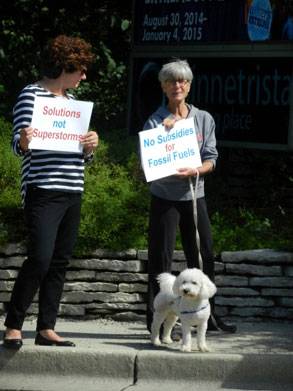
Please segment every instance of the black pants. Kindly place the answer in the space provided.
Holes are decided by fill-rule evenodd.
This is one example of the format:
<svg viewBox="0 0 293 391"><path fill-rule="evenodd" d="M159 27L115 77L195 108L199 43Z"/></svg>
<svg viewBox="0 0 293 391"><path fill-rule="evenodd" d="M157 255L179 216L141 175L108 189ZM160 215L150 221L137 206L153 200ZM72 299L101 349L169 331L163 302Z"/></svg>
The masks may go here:
<svg viewBox="0 0 293 391"><path fill-rule="evenodd" d="M28 256L22 266L15 283L8 310L5 325L10 328L21 330L26 312L39 288L39 308L37 330L54 329L66 274L66 269L71 256L78 230L80 220L81 200L81 194L67 193L47 190L29 186L26 194L25 211L28 227L29 235Z"/></svg>
<svg viewBox="0 0 293 391"><path fill-rule="evenodd" d="M148 271L149 275L148 286L147 311L147 327L150 331L153 317L153 302L155 297L159 291L159 285L156 279L159 274L165 272L171 272L173 255L175 244L178 225L179 226L181 235L182 244L187 263L188 268L199 268L198 251L196 241L196 228L194 222L192 201L169 201L152 195L151 199L150 212L148 254ZM200 250L203 263L203 272L208 275L211 280L214 281L214 257L212 237L210 223L204 198L197 199L198 229L200 240Z"/></svg>

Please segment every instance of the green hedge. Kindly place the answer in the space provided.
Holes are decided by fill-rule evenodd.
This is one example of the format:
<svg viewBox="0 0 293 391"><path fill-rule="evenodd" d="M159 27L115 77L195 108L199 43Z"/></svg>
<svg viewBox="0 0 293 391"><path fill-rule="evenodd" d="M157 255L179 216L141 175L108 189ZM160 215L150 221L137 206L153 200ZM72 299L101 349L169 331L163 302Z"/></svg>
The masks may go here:
<svg viewBox="0 0 293 391"><path fill-rule="evenodd" d="M108 141L101 140L92 163L85 168L85 191L83 195L82 214L78 238L75 248L76 255L81 255L93 249L98 248L124 249L129 247L136 248L146 248L147 235L149 194L148 186L143 179L137 154L137 138L127 138L124 131L117 131L113 135L105 135ZM26 234L19 189L20 183L21 159L15 157L10 148L10 142L12 134L12 126L0 118L1 135L0 140L0 150L1 154L0 167L0 182L2 191L0 197L0 242L15 241L22 240Z"/></svg>
<svg viewBox="0 0 293 391"><path fill-rule="evenodd" d="M149 199L149 189L143 178L137 154L137 139L126 137L125 132L116 131L115 136L107 141L100 140L99 146L95 153L94 161L86 168L85 179L85 191L83 198L82 216L76 248L78 252L86 252L87 249L100 248L122 249L129 248L146 248Z"/></svg>
<svg viewBox="0 0 293 391"><path fill-rule="evenodd" d="M148 186L145 182L137 154L138 148L137 137L129 136L126 130L118 130L100 134L100 144L96 151L93 162L85 168L85 191L83 195L82 215L78 237L75 249L75 256L81 256L96 248L104 248L121 250L127 248L146 249L147 245L148 213L150 194ZM258 210L241 205L236 207L224 200L219 200L220 187L225 185L217 182L213 174L206 179L207 193L207 202L210 209L215 252L241 250L257 248L272 248L293 251L292 236L292 216L290 212L278 206L274 209ZM0 243L24 240L26 233L20 197L20 180L21 160L13 155L10 148L10 142L12 134L12 128L11 124L0 118L0 184L1 188L0 201ZM178 233L176 248L181 249L180 237Z"/></svg>

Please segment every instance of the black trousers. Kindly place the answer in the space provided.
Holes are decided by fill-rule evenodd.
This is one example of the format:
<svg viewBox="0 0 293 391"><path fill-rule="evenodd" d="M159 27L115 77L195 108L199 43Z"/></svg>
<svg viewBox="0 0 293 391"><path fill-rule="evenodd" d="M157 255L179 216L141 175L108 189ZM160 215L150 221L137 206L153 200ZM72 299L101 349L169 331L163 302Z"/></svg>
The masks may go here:
<svg viewBox="0 0 293 391"><path fill-rule="evenodd" d="M39 288L39 309L37 325L37 330L54 329L66 274L66 268L69 262L73 249L79 226L81 206L81 194L67 193L42 189L30 185L27 191L25 203L25 212L27 220L29 236L28 255L22 266L15 283L12 294L5 322L5 327L21 330L26 312Z"/></svg>
<svg viewBox="0 0 293 391"><path fill-rule="evenodd" d="M152 195L151 199L149 228L148 249L148 286L147 309L147 327L150 331L153 318L153 302L155 297L159 291L159 285L156 279L159 274L165 272L171 272L173 255L178 227L180 229L182 244L187 263L187 268L199 268L198 251L196 240L196 228L194 222L192 201L169 201ZM200 240L200 250L203 263L203 272L208 275L211 280L214 281L214 258L213 245L210 222L208 216L205 198L197 198L198 229Z"/></svg>

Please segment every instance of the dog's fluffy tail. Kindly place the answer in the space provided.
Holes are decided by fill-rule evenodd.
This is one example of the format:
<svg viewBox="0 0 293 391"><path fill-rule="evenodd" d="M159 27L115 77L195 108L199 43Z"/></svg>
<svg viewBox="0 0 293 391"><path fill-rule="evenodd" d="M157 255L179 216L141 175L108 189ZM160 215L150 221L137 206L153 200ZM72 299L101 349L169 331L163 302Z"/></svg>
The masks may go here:
<svg viewBox="0 0 293 391"><path fill-rule="evenodd" d="M161 292L172 293L173 291L173 285L176 279L177 278L173 275L169 273L162 273L158 275L157 279L159 283Z"/></svg>
<svg viewBox="0 0 293 391"><path fill-rule="evenodd" d="M176 277L169 273L162 273L158 275L157 279L159 283L160 287L160 291L156 296L154 302L154 307L156 311L165 311L168 307L176 298L176 297L173 293L173 286L174 282L176 279Z"/></svg>

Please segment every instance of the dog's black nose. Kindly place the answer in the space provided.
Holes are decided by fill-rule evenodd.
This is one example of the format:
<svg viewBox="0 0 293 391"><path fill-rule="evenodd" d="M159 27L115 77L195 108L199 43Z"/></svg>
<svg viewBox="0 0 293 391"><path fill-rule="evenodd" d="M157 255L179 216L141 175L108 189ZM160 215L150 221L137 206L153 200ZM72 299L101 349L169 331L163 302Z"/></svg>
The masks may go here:
<svg viewBox="0 0 293 391"><path fill-rule="evenodd" d="M189 293L189 289L186 289L186 287L183 291L184 294L188 294Z"/></svg>

